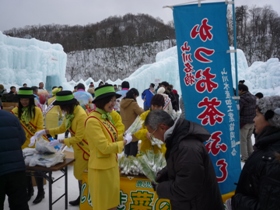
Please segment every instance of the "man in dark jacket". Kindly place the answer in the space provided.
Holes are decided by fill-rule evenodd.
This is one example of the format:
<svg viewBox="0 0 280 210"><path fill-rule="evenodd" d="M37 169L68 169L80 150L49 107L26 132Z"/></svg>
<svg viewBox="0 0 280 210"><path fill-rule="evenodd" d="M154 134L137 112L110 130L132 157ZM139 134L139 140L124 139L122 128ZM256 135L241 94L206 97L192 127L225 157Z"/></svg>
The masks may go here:
<svg viewBox="0 0 280 210"><path fill-rule="evenodd" d="M246 161L251 154L252 154L253 150L251 138L254 128L254 124L253 120L256 114L255 112L256 102L256 97L250 93L247 86L243 84L238 84L238 88L240 99L239 106L240 104L240 141L241 157L242 161Z"/></svg>
<svg viewBox="0 0 280 210"><path fill-rule="evenodd" d="M22 152L21 147L25 141L25 133L22 128L18 119L12 114L4 110L0 110L0 161L0 209L2 210L6 194L8 197L9 206L11 210L29 210L27 199L26 180L25 165Z"/></svg>
<svg viewBox="0 0 280 210"><path fill-rule="evenodd" d="M10 88L10 92L7 94L5 94L6 100L6 102L18 102L16 87L15 86L11 86Z"/></svg>
<svg viewBox="0 0 280 210"><path fill-rule="evenodd" d="M178 118L175 122L165 111L159 110L154 110L149 113L145 121L148 130L151 135L165 142L167 150L166 155L167 166L157 174L156 180L158 183L153 185L159 198L165 198L170 199L172 210L222 210L224 209L222 200L216 179L216 177L212 163L203 142L209 139L210 135L202 126L181 118Z"/></svg>

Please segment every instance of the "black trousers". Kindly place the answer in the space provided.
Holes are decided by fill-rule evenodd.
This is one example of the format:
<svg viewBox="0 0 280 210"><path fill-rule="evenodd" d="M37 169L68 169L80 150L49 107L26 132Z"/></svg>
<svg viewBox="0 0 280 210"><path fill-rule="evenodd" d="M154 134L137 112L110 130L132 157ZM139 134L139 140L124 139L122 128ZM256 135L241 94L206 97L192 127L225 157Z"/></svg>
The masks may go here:
<svg viewBox="0 0 280 210"><path fill-rule="evenodd" d="M138 141L136 142L131 142L130 144L126 145L125 146L125 151L124 151L126 156L136 156L138 152Z"/></svg>
<svg viewBox="0 0 280 210"><path fill-rule="evenodd" d="M34 172L35 179L38 190L38 194L44 194L43 181L43 177L41 177L41 173L39 172ZM33 191L32 178L30 172L27 172L26 176L27 184L27 190L29 191Z"/></svg>
<svg viewBox="0 0 280 210"><path fill-rule="evenodd" d="M17 171L19 172L14 172L0 176L0 210L3 210L4 208L5 195L9 196L8 197L8 201L10 209L11 210L29 210L28 201L27 201L26 180L26 175L25 171Z"/></svg>

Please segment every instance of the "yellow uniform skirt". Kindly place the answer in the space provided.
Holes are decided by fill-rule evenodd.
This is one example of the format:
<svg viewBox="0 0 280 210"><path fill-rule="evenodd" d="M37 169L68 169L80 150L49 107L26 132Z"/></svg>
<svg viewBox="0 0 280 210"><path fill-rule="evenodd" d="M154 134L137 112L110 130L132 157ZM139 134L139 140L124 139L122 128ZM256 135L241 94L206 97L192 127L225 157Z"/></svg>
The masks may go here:
<svg viewBox="0 0 280 210"><path fill-rule="evenodd" d="M108 169L103 170L97 169L93 169L89 168L88 173L88 181L91 199L92 200L93 210L107 210L111 208L116 207L119 205L120 201L120 179L119 168L117 164L115 167Z"/></svg>

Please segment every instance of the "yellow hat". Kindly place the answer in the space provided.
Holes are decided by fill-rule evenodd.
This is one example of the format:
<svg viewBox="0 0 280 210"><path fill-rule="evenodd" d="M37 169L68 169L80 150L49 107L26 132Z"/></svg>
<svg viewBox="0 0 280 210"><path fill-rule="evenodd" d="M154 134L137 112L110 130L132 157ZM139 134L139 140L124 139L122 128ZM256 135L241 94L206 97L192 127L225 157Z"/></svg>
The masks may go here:
<svg viewBox="0 0 280 210"><path fill-rule="evenodd" d="M52 95L54 96L59 92L61 91L61 88L54 88L52 91Z"/></svg>

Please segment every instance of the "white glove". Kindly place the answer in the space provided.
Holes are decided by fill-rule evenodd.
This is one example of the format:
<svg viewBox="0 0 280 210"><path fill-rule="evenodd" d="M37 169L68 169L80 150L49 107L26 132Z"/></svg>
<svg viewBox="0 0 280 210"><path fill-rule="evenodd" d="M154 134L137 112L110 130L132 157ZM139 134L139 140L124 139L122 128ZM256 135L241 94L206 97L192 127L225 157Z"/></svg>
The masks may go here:
<svg viewBox="0 0 280 210"><path fill-rule="evenodd" d="M45 129L43 130L37 131L34 136L35 136L35 137L38 141L42 135L46 135L46 133Z"/></svg>
<svg viewBox="0 0 280 210"><path fill-rule="evenodd" d="M59 144L60 144L59 140L53 139L55 140L50 141L49 144L49 145L54 147L58 145Z"/></svg>
<svg viewBox="0 0 280 210"><path fill-rule="evenodd" d="M127 145L132 141L132 137L131 133L127 133L124 137L124 138L126 141L126 145Z"/></svg>
<svg viewBox="0 0 280 210"><path fill-rule="evenodd" d="M30 139L30 144L27 146L31 147L35 144L36 140L36 137L34 136L33 135Z"/></svg>

